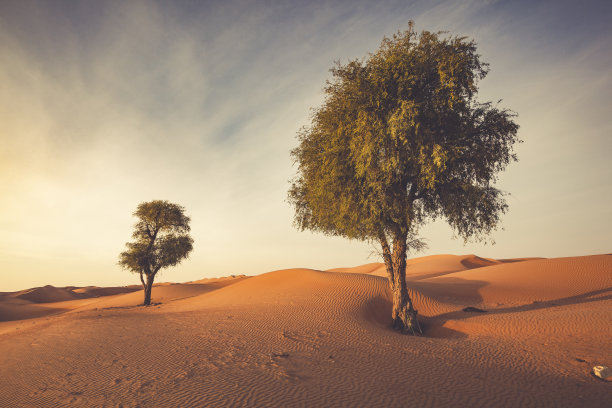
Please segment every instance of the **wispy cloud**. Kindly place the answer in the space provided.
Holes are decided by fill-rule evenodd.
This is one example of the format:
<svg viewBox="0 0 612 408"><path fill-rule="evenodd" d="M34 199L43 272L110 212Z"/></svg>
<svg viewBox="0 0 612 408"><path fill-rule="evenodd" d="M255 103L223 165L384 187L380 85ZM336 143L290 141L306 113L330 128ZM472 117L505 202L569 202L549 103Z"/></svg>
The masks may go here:
<svg viewBox="0 0 612 408"><path fill-rule="evenodd" d="M308 121L309 109L322 101L321 91L333 61L361 57L377 48L383 36L407 28L408 20L415 19L418 29L446 30L475 37L485 60L492 63L491 75L482 84L482 98L499 99L519 113L524 142L521 162L511 168L502 185L520 200L553 199L563 190L553 175L569 167L557 161L579 151L570 181L575 188L587 174L591 181L580 198L594 194L595 202L611 198L604 176L611 171L605 161L589 162L610 149L608 119L610 82L609 29L598 23L610 9L592 2L601 13L596 19L589 10L589 21L563 14L552 2L532 8L488 1L455 2L447 1L320 2L275 4L271 2L11 2L0 4L0 121L3 125L0 140L0 260L20 275L19 279L1 277L0 288L15 288L52 281L45 271L65 271L52 277L56 283L123 283L126 277L113 263L130 234L131 212L139 202L160 197L184 204L193 220L194 256L167 279L183 280L226 273L255 273L286 266L328 267L367 261L368 246L299 232L291 228L291 210L285 201L287 181L294 173L289 156L296 131ZM512 232L529 229L520 219L509 217L496 249L500 256L525 255ZM459 242L449 241L450 232L439 227L430 238L432 252L480 251L479 247L462 248ZM578 21L571 47L566 48L559 28L569 21ZM551 186L540 190L523 182L525 171L543 171L538 183ZM521 215L540 209L522 201L512 207ZM586 39L592 33L588 47L576 47L576 38ZM98 271L93 277L79 273L84 269ZM555 255L554 247L547 247L542 255ZM576 243L578 252L587 250ZM569 209L561 206L558 215Z"/></svg>

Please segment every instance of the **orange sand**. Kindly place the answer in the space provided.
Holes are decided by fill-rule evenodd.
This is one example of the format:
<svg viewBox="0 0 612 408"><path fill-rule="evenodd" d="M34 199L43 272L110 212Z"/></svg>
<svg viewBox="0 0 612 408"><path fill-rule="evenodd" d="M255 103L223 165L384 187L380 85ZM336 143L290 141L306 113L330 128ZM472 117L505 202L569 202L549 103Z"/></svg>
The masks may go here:
<svg viewBox="0 0 612 408"><path fill-rule="evenodd" d="M612 384L595 378L589 372L594 365L612 365L612 255L548 259L497 260L468 256L439 255L408 260L409 287L425 329L425 337L402 336L389 329L390 295L382 263L323 271L296 269L277 271L250 278L244 276L154 286L152 307L139 307L143 292L136 286L121 288L39 288L0 295L0 407L33 406L106 406L110 407L191 406L288 406L547 407L603 407L610 403ZM462 311L469 306L488 311L484 313Z"/></svg>

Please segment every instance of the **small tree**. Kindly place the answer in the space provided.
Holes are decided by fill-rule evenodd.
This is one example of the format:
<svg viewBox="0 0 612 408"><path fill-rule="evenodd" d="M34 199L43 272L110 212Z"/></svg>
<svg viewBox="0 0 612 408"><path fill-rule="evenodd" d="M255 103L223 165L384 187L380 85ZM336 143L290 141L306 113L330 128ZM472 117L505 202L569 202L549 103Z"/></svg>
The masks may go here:
<svg viewBox="0 0 612 408"><path fill-rule="evenodd" d="M139 204L133 215L139 219L135 225L132 236L136 241L126 243L127 249L119 255L119 265L125 269L134 273L138 273L144 289L144 305L150 305L152 288L155 276L161 269L179 264L193 250L193 240L189 234L190 228L189 224L190 218L185 215L183 207L166 201L156 200Z"/></svg>
<svg viewBox="0 0 612 408"><path fill-rule="evenodd" d="M493 187L497 173L517 158L511 149L517 140L518 125L513 121L514 113L491 104L476 102L477 84L488 73L488 65L481 61L474 42L463 37L444 37L444 33L423 32L417 36L411 22L409 30L384 39L378 51L364 60L353 60L344 65L338 63L331 70L333 78L324 89L326 98L322 106L314 110L310 125L298 132L299 146L291 152L298 169L287 196L295 209L295 223L302 230L307 229L354 239L372 241L380 244L393 298L392 318L394 327L403 332L421 331L406 285L406 258L408 250L421 248L423 244L416 236L419 227L430 219L445 218L458 236L483 240L497 226L500 215L508 209L502 192Z"/></svg>

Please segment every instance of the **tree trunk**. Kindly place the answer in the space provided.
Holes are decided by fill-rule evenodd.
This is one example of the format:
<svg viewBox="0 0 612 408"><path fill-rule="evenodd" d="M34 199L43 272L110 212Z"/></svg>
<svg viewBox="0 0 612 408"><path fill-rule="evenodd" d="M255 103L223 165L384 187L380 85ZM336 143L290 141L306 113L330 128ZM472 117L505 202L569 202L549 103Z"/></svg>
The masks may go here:
<svg viewBox="0 0 612 408"><path fill-rule="evenodd" d="M417 312L414 308L406 287L405 278L403 282L397 282L392 289L393 293L393 306L392 313L393 327L397 330L403 333L410 333L414 335L417 332L423 334L417 319Z"/></svg>
<svg viewBox="0 0 612 408"><path fill-rule="evenodd" d="M422 333L417 317L417 311L414 309L413 304L408 292L406 282L406 265L407 245L405 236L394 239L392 253L386 240L382 241L383 253L393 299L392 319L393 323L393 328L403 333L412 333L410 334Z"/></svg>
<svg viewBox="0 0 612 408"><path fill-rule="evenodd" d="M143 305L148 307L151 303L151 295L154 278L153 274L148 274L147 277L146 283L144 286L144 301Z"/></svg>

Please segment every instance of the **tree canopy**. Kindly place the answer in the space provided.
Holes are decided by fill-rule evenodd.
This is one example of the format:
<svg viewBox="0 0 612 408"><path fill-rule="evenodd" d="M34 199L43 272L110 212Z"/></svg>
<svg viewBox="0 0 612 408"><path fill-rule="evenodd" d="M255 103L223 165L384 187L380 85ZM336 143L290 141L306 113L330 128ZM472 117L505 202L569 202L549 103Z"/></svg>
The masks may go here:
<svg viewBox="0 0 612 408"><path fill-rule="evenodd" d="M494 187L499 172L516 159L512 146L518 141L515 113L490 102L477 102L478 82L488 74L488 65L481 60L474 41L463 37L425 31L417 35L411 24L409 30L384 38L378 51L363 59L352 60L345 64L337 63L331 70L332 78L324 87L325 101L312 114L311 123L298 133L299 146L290 153L299 168L287 195L295 210L295 222L299 228L361 240L369 240L381 243L390 281L405 286L405 253L411 244L419 245L420 241L413 239L420 226L431 219L444 218L457 235L465 239L484 239L498 224L501 216L507 209L503 192Z"/></svg>
<svg viewBox="0 0 612 408"><path fill-rule="evenodd" d="M145 291L145 305L150 304L151 289L155 276L161 269L176 265L189 255L193 248L193 240L189 234L190 228L189 223L191 219L184 214L184 207L161 200L141 203L133 214L138 220L134 227L132 237L135 241L126 243L127 250L121 253L119 257L119 265L125 269L139 274Z"/></svg>
<svg viewBox="0 0 612 408"><path fill-rule="evenodd" d="M296 221L299 227L357 239L378 239L381 233L414 229L429 217L444 217L461 238L477 237L490 233L507 207L501 191L493 187L497 173L516 157L512 150L518 127L513 120L514 112L496 107L490 102L481 103L475 100L478 81L487 75L488 65L481 62L474 42L462 37L441 37L442 33L423 32L420 36L410 30L384 39L379 50L364 61L354 60L345 65L338 64L331 70L333 78L325 88L326 99L323 105L314 111L311 125L302 129L298 136L300 144L291 154L299 167L288 196L296 211Z"/></svg>

